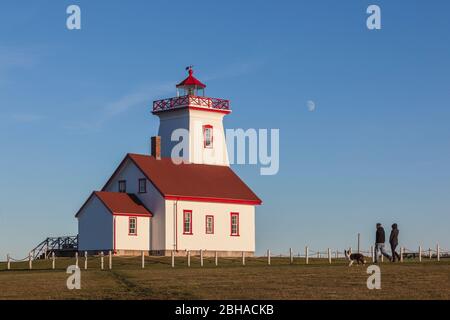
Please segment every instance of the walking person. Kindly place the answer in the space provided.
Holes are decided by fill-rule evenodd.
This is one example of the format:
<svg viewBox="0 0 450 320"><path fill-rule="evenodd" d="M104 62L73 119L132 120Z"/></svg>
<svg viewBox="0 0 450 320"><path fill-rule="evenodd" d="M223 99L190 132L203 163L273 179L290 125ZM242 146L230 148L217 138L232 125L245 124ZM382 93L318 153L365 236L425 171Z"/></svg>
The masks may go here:
<svg viewBox="0 0 450 320"><path fill-rule="evenodd" d="M400 262L400 255L395 251L397 246L398 246L398 239L399 233L398 226L395 222L392 226L392 229L390 234L390 238L389 240L391 249L392 257L392 262L395 262L397 257L398 262L399 260Z"/></svg>
<svg viewBox="0 0 450 320"><path fill-rule="evenodd" d="M390 260L391 260L391 256L386 252L385 247L385 233L384 229L381 224L382 223L377 223L376 226L377 230L376 231L375 252L375 263L379 263L378 262L379 251L383 255Z"/></svg>

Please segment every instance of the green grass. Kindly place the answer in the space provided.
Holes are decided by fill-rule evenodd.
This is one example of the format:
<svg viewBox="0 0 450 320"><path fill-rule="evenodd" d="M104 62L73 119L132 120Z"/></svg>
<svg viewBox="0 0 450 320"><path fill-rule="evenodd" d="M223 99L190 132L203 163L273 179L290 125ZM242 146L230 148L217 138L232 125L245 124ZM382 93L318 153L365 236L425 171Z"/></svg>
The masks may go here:
<svg viewBox="0 0 450 320"><path fill-rule="evenodd" d="M450 299L450 262L447 258L440 262L424 259L422 263L412 260L394 264L386 262L380 265L382 273L382 290L368 290L366 286L366 267L356 266L348 268L345 260L334 260L330 266L325 259L310 259L310 265L305 265L304 259L296 258L293 265L289 265L289 258L272 258L270 267L265 258L246 258L246 266L242 266L240 258L220 258L218 268L214 264L214 258L205 258L202 268L198 257L191 257L191 267L188 269L186 258L175 258L175 268L171 268L171 259L166 257L146 257L146 269L141 269L141 257L113 257L113 270L108 270L108 257L104 259L105 270L100 270L100 257L88 257L88 270L84 270L84 258L80 258L79 263L81 270L81 290L68 290L66 286L66 267L75 263L75 259L61 258L56 260L56 270L51 270L51 260L33 261L33 270L28 270L28 262L11 263L12 270L6 270L6 263L0 263L0 299Z"/></svg>

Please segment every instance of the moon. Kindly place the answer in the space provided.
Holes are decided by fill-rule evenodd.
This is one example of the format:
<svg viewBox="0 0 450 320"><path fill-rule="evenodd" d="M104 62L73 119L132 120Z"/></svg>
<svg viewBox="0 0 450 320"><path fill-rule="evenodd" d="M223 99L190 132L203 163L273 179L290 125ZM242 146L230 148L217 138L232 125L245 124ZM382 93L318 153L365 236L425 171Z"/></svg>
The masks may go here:
<svg viewBox="0 0 450 320"><path fill-rule="evenodd" d="M307 104L308 111L312 112L315 111L316 107L316 105L314 101L310 100L309 101L308 99Z"/></svg>

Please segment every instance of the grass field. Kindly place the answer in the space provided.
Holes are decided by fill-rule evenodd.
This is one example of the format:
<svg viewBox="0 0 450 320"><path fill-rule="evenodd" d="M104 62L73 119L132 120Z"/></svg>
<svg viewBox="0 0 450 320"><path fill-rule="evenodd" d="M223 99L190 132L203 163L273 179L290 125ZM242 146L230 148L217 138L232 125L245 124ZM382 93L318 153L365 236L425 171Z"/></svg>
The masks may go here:
<svg viewBox="0 0 450 320"><path fill-rule="evenodd" d="M286 258L272 258L271 265L267 266L264 258L248 258L244 267L239 259L220 259L218 268L214 266L214 259L205 259L204 267L200 267L199 258L192 257L190 269L186 266L186 258L176 258L176 265L174 269L170 267L170 258L146 257L146 269L141 269L140 257L114 257L112 270L100 270L100 257L89 257L88 270L81 270L81 290L68 290L66 286L66 267L75 263L74 259L64 258L56 259L56 270L51 270L51 261L34 261L32 270L28 270L28 262L12 263L12 270L6 270L6 263L0 263L0 299L237 299L450 299L450 261L446 259L440 262L425 260L421 263L415 261L393 264L386 262L381 265L381 290L368 290L366 284L367 278L366 267L356 266L349 268L344 260L333 261L331 266L323 259L319 260L310 259L310 265L305 265L303 259L297 259L291 266ZM84 268L84 259L80 258L80 267ZM105 269L108 265L108 260L105 256Z"/></svg>

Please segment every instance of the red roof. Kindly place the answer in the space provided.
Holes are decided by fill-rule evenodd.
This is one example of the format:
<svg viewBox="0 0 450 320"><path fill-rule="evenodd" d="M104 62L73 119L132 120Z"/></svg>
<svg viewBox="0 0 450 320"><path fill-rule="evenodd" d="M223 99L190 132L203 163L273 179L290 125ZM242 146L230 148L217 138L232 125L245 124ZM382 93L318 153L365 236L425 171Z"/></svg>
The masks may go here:
<svg viewBox="0 0 450 320"><path fill-rule="evenodd" d="M196 86L201 88L205 88L207 86L201 82L193 76L193 71L190 67L189 71L189 75L186 79L179 83L176 87L191 86Z"/></svg>
<svg viewBox="0 0 450 320"><path fill-rule="evenodd" d="M263 203L250 188L227 166L222 166L199 164L175 164L171 158L163 158L159 160L152 156L133 154L128 154L122 164L128 159L134 162L137 166L152 183L165 199L232 203L258 205Z"/></svg>
<svg viewBox="0 0 450 320"><path fill-rule="evenodd" d="M86 202L81 208L76 215L77 216L82 210L90 199L95 195L108 209L112 214L129 214L143 216L154 216L142 203L135 195L131 194L115 192L97 192L93 192Z"/></svg>

